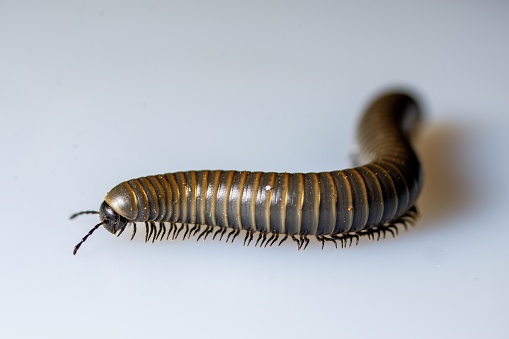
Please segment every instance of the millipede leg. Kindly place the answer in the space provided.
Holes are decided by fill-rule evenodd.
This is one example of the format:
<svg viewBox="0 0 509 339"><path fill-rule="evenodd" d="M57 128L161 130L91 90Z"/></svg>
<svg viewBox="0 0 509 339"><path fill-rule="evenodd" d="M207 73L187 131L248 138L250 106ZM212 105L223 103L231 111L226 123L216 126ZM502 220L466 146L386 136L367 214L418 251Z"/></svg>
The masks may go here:
<svg viewBox="0 0 509 339"><path fill-rule="evenodd" d="M336 239L333 239L335 238L325 236L324 239L326 241L328 241L333 242L336 249L338 248Z"/></svg>
<svg viewBox="0 0 509 339"><path fill-rule="evenodd" d="M154 222L150 222L151 228L151 229L150 233L153 234L152 242L153 244L156 239L157 231L157 227L155 223Z"/></svg>
<svg viewBox="0 0 509 339"><path fill-rule="evenodd" d="M170 227L168 231L168 233L166 239L167 240L168 240L173 230L173 232L175 231L175 227L176 227L174 223L170 223Z"/></svg>
<svg viewBox="0 0 509 339"><path fill-rule="evenodd" d="M248 239L250 235L251 231L246 231L246 234L244 239L243 246L246 246L246 242Z"/></svg>
<svg viewBox="0 0 509 339"><path fill-rule="evenodd" d="M252 241L254 236L253 237L253 233L252 231L248 231L249 237L247 245L249 248L249 246Z"/></svg>
<svg viewBox="0 0 509 339"><path fill-rule="evenodd" d="M205 241L208 235L212 232L213 228L212 226L207 226L205 230L202 232L200 234L197 239L198 242L202 236L204 237L203 240Z"/></svg>
<svg viewBox="0 0 509 339"><path fill-rule="evenodd" d="M214 234L212 240L214 241L216 237L216 236L220 234L222 230L222 227L218 229Z"/></svg>
<svg viewBox="0 0 509 339"><path fill-rule="evenodd" d="M316 236L317 242L318 240L321 244L321 248L323 251L325 243L325 239L324 236L318 235Z"/></svg>
<svg viewBox="0 0 509 339"><path fill-rule="evenodd" d="M299 241L299 245L298 250L301 250L304 243L303 235L302 234L297 238Z"/></svg>
<svg viewBox="0 0 509 339"><path fill-rule="evenodd" d="M390 224L386 226L388 231L392 233L393 238L398 235L398 229L395 225L391 224Z"/></svg>
<svg viewBox="0 0 509 339"><path fill-rule="evenodd" d="M227 244L230 238L236 231L234 228L233 230L229 232L227 238L226 237L226 242ZM232 238L232 242L233 244L233 240Z"/></svg>
<svg viewBox="0 0 509 339"><path fill-rule="evenodd" d="M258 235L258 237L254 246L257 247L258 244L262 237L262 233L259 232Z"/></svg>
<svg viewBox="0 0 509 339"><path fill-rule="evenodd" d="M166 231L166 227L164 222L159 222L160 234L162 230L162 233L160 239L161 242L164 238Z"/></svg>
<svg viewBox="0 0 509 339"><path fill-rule="evenodd" d="M171 239L172 241L175 240L178 229L178 227L176 223L171 223L171 227L173 230L173 234L172 232Z"/></svg>
<svg viewBox="0 0 509 339"><path fill-rule="evenodd" d="M374 239L376 235L376 241L379 241L381 237L381 231L378 227L374 229L373 237Z"/></svg>
<svg viewBox="0 0 509 339"><path fill-rule="evenodd" d="M149 226L148 222L145 222L146 233L145 236L145 242L148 242L149 237L150 239L149 230Z"/></svg>
<svg viewBox="0 0 509 339"><path fill-rule="evenodd" d="M117 232L116 236L118 237L122 234L125 229L125 228L126 227L122 228Z"/></svg>
<svg viewBox="0 0 509 339"><path fill-rule="evenodd" d="M185 224L185 232L183 236L182 240L185 240L190 231L189 226L188 224Z"/></svg>
<svg viewBox="0 0 509 339"><path fill-rule="evenodd" d="M189 234L188 239L192 236L194 237L195 236L197 232L199 232L201 227L199 226L201 225L195 224L192 229L191 229Z"/></svg>
<svg viewBox="0 0 509 339"><path fill-rule="evenodd" d="M279 242L278 246L279 246L288 239L288 235L286 233L285 235L281 241Z"/></svg>
<svg viewBox="0 0 509 339"><path fill-rule="evenodd" d="M341 247L342 248L344 248L344 244L343 237L342 235L338 235L334 234L335 235L331 235L331 239L334 239L336 241L340 241Z"/></svg>
<svg viewBox="0 0 509 339"><path fill-rule="evenodd" d="M212 233L214 228L213 226L210 226L204 236L204 242L208 236L208 235Z"/></svg>
<svg viewBox="0 0 509 339"><path fill-rule="evenodd" d="M232 239L231 242L232 244L234 241L240 233L240 229L236 229Z"/></svg>
<svg viewBox="0 0 509 339"><path fill-rule="evenodd" d="M179 230L179 225L178 227L176 223L171 224L173 225L173 233L171 237L172 242L174 240L175 240L178 234Z"/></svg>
<svg viewBox="0 0 509 339"><path fill-rule="evenodd" d="M356 234L355 234L351 237L356 239L356 241L355 245L357 246L359 243L360 237ZM352 243L353 242L350 242L350 247Z"/></svg>
<svg viewBox="0 0 509 339"><path fill-rule="evenodd" d="M274 239L272 241L269 246L271 247L279 238L279 233L274 233L275 235Z"/></svg>
<svg viewBox="0 0 509 339"><path fill-rule="evenodd" d="M395 238L396 235L393 229L389 227L387 227L386 231L390 233L393 239L394 238Z"/></svg>
<svg viewBox="0 0 509 339"><path fill-rule="evenodd" d="M267 233L263 232L262 234L261 232L262 237L262 241L260 241L260 248L264 247L263 246L263 242L264 243L266 239L267 241Z"/></svg>
<svg viewBox="0 0 509 339"><path fill-rule="evenodd" d="M177 227L177 231L175 232L174 233L173 240L176 240L178 237L184 226L182 225L184 224L180 224L180 226L175 226Z"/></svg>
<svg viewBox="0 0 509 339"><path fill-rule="evenodd" d="M262 233L262 240L260 244L260 248L262 247L267 238L267 234L266 233Z"/></svg>
<svg viewBox="0 0 509 339"><path fill-rule="evenodd" d="M276 234L275 233L271 233L271 235L268 239L267 242L266 242L264 247L267 247L276 236Z"/></svg>
<svg viewBox="0 0 509 339"><path fill-rule="evenodd" d="M222 239L227 230L227 229L226 227L222 227L221 230L219 241L222 241Z"/></svg>
<svg viewBox="0 0 509 339"><path fill-rule="evenodd" d="M133 232L130 240L132 241L135 236L136 232L137 228L136 230L136 224L137 223L133 222Z"/></svg>
<svg viewBox="0 0 509 339"><path fill-rule="evenodd" d="M347 247L351 247L352 243L352 238L350 234L347 234L345 240L345 248Z"/></svg>
<svg viewBox="0 0 509 339"><path fill-rule="evenodd" d="M304 244L304 246L303 250L305 250L307 247L309 243L309 237L308 239L307 235L300 236L303 238L301 238Z"/></svg>
<svg viewBox="0 0 509 339"><path fill-rule="evenodd" d="M160 223L159 222L159 226L158 228L155 222L152 222L153 227L157 230L157 234L154 235L154 238L152 242L155 242L153 241L159 239L160 236L162 231L162 227L160 227Z"/></svg>

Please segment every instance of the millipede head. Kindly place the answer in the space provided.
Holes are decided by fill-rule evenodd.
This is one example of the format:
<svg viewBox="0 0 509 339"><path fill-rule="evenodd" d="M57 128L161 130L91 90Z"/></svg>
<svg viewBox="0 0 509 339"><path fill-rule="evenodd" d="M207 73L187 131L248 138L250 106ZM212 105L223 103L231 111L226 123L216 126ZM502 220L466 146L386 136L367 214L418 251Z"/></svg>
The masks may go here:
<svg viewBox="0 0 509 339"><path fill-rule="evenodd" d="M70 220L80 215L87 214L99 214L101 222L93 227L82 239L75 247L73 251L73 255L75 255L80 247L87 239L99 226L103 225L105 229L109 231L110 233L115 234L119 231L123 231L129 222L125 217L123 217L117 213L105 202L103 202L99 210L100 211L85 211L76 213L70 216Z"/></svg>
<svg viewBox="0 0 509 339"><path fill-rule="evenodd" d="M104 224L104 228L113 234L122 229L124 229L129 222L125 217L123 217L116 212L104 201L101 206L99 211L99 215L100 219Z"/></svg>

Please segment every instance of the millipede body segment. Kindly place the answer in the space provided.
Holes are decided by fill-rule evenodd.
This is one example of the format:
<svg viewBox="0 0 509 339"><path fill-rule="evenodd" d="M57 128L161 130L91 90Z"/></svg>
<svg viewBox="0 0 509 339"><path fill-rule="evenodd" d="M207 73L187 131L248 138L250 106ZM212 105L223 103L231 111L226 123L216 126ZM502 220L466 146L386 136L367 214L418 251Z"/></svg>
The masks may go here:
<svg viewBox="0 0 509 339"><path fill-rule="evenodd" d="M241 232L245 230L244 244L249 244L257 236L256 245L265 246L280 243L289 238L295 241L299 248L308 246L308 236L314 236L323 244L327 241L344 246L358 240L361 235L373 238L397 233L397 224L406 225L417 217L417 212L414 205L422 186L423 175L419 160L411 145L409 135L420 118L420 113L416 102L408 94L395 93L382 96L371 103L361 119L358 130L359 157L365 165L343 170L315 173L286 173L212 170L177 172L143 177L122 182L107 193L99 211L86 211L73 214L71 218L84 214L99 214L101 222L92 228L75 248L74 255L85 240L101 225L114 234L120 235L128 224L133 224L133 238L137 222L145 222L146 241L159 239L196 236L198 240L210 236L234 240Z"/></svg>

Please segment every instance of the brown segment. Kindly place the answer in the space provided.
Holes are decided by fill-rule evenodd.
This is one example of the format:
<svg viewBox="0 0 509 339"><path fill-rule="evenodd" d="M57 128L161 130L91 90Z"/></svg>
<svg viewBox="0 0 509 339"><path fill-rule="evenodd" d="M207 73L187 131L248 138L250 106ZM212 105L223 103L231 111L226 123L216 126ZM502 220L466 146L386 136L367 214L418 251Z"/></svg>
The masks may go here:
<svg viewBox="0 0 509 339"><path fill-rule="evenodd" d="M258 190L260 183L260 178L263 173L261 172L252 172L247 176L244 189L242 194L241 215L241 220L243 229L246 230L256 231L256 223L255 214L256 198Z"/></svg>
<svg viewBox="0 0 509 339"><path fill-rule="evenodd" d="M257 231L266 232L271 232L270 217L270 211L272 196L274 189L274 184L276 177L276 173L270 172L272 173L263 173L260 179L260 186L259 184L256 200L255 215Z"/></svg>
<svg viewBox="0 0 509 339"><path fill-rule="evenodd" d="M376 163L372 163L365 166L366 169L371 171L375 175L378 180L380 187L380 192L382 195L383 212L382 217L380 223L382 224L392 219L395 215L397 210L398 202L398 198L396 189L388 172L382 167Z"/></svg>
<svg viewBox="0 0 509 339"><path fill-rule="evenodd" d="M177 183L180 196L179 206L180 206L180 221L183 223L188 223L188 188L184 172L179 172L175 173L175 178Z"/></svg>
<svg viewBox="0 0 509 339"><path fill-rule="evenodd" d="M317 235L332 234L336 223L337 209L337 191L334 182L334 180L329 172L324 172L318 174L320 178L319 180L320 184L320 194L319 215L319 219L316 233Z"/></svg>
<svg viewBox="0 0 509 339"><path fill-rule="evenodd" d="M351 231L357 231L363 229L367 223L369 211L368 197L365 184L360 174L354 169L347 169L343 171L346 175L350 183L352 189L353 205L353 219Z"/></svg>
<svg viewBox="0 0 509 339"><path fill-rule="evenodd" d="M162 203L161 205L162 211L159 221L167 221L171 220L172 210L172 206L171 202L172 198L172 192L169 183L164 175L158 175L153 177L157 179L160 186Z"/></svg>
<svg viewBox="0 0 509 339"><path fill-rule="evenodd" d="M172 194L171 197L172 214L170 222L176 222L181 220L180 218L181 214L180 197L180 193L175 175L174 173L167 173L169 174L165 174L165 178L166 178L170 186Z"/></svg>
<svg viewBox="0 0 509 339"><path fill-rule="evenodd" d="M385 157L383 160L386 162L390 162L396 166L404 178L405 182L407 186L409 197L409 201L414 202L420 192L422 184L421 179L422 181L420 166L416 159L412 159L409 155L405 158L393 156L392 155L389 157Z"/></svg>
<svg viewBox="0 0 509 339"><path fill-rule="evenodd" d="M302 213L302 209L304 198L304 175L301 173L292 173L290 177L287 194L286 215L285 224L287 233L293 235L301 234Z"/></svg>
<svg viewBox="0 0 509 339"><path fill-rule="evenodd" d="M185 173L187 191L187 203L188 215L187 219L189 223L194 224L196 223L196 217L197 203L196 194L197 178L196 171L189 171Z"/></svg>
<svg viewBox="0 0 509 339"><path fill-rule="evenodd" d="M196 206L197 216L197 223L202 225L206 224L206 216L205 218L206 210L206 200L207 190L208 178L210 171L198 171L197 174Z"/></svg>
<svg viewBox="0 0 509 339"><path fill-rule="evenodd" d="M286 234L286 223L285 225L286 215L287 196L290 174L288 173L276 173L275 181L274 186L274 191L271 198L270 211L270 221L271 229L275 231L280 234Z"/></svg>
<svg viewBox="0 0 509 339"><path fill-rule="evenodd" d="M348 232L352 228L354 211L353 210L353 198L352 189L349 181L346 175L343 171L334 171L330 173L334 180L337 192L337 213L336 222L333 234L339 234L344 232Z"/></svg>
<svg viewBox="0 0 509 339"><path fill-rule="evenodd" d="M379 225L382 219L384 207L383 200L383 195L381 191L381 186L375 174L365 166L354 168L361 176L366 189L368 206L368 218L366 222L366 226L370 226Z"/></svg>
<svg viewBox="0 0 509 339"><path fill-rule="evenodd" d="M244 189L247 176L251 172L242 171L238 172L234 172L234 176L232 182L231 188L229 193L228 214L229 219L228 220L230 228L242 229L241 210L242 197Z"/></svg>
<svg viewBox="0 0 509 339"><path fill-rule="evenodd" d="M150 217L150 213L149 200L145 191L142 185L138 179L133 179L128 181L128 182L137 198L137 203L138 213L137 217L134 221L147 221Z"/></svg>
<svg viewBox="0 0 509 339"><path fill-rule="evenodd" d="M318 225L320 208L320 203L321 195L319 178L317 173L308 173L304 175L304 190L302 210L301 234L317 234Z"/></svg>
<svg viewBox="0 0 509 339"><path fill-rule="evenodd" d="M156 198L158 202L158 212L156 218L153 220L160 221L164 220L166 213L167 204L166 203L166 195L163 188L158 179L158 176L149 176L147 178L154 189L155 190Z"/></svg>
<svg viewBox="0 0 509 339"><path fill-rule="evenodd" d="M215 226L217 225L216 220L216 212L215 214L216 209L217 193L220 177L222 171L210 171L209 178L207 187L206 200L206 213L205 217L206 221L205 225Z"/></svg>
<svg viewBox="0 0 509 339"><path fill-rule="evenodd" d="M223 171L221 174L216 195L216 208L215 212L216 216L216 222L220 225L224 227L229 227L228 218L228 202L232 184L233 178L235 171Z"/></svg>
<svg viewBox="0 0 509 339"><path fill-rule="evenodd" d="M158 219L160 211L160 207L159 204L160 200L155 189L151 183L148 177L138 178L139 183L142 185L143 189L146 194L148 201L148 205L149 215L148 220L152 221Z"/></svg>
<svg viewBox="0 0 509 339"><path fill-rule="evenodd" d="M400 170L393 163L382 160L377 163L377 164L384 168L389 174L397 193L397 209L395 217L397 217L401 215L411 207L409 205L414 203L409 201L409 193L407 184L405 179Z"/></svg>

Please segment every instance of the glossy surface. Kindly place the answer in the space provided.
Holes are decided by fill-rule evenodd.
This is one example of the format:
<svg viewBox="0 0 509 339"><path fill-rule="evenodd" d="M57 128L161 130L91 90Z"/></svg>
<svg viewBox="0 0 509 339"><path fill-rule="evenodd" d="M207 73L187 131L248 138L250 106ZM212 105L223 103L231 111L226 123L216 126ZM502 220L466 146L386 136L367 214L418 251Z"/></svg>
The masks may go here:
<svg viewBox="0 0 509 339"><path fill-rule="evenodd" d="M278 173L226 171L188 171L138 178L119 184L107 194L105 200L116 212L132 221L139 222L154 221L215 226L257 232L296 235L332 235L360 231L392 222L408 212L415 202L422 186L422 170L418 159L409 141L409 132L419 120L418 104L407 94L387 94L374 101L366 111L361 120L358 131L360 158L367 160L367 165L341 171L317 173Z"/></svg>
<svg viewBox="0 0 509 339"><path fill-rule="evenodd" d="M69 339L111 338L304 339L350 339L509 338L507 315L509 295L507 196L509 189L507 146L509 142L508 47L509 1L311 1L307 2L263 1L159 1L48 1L1 1L0 126L2 233L0 240L1 337ZM366 164L351 161L359 118L369 98L392 86L407 86L421 94L425 120L414 144L424 167L425 183L417 201L420 217L415 226L393 239L373 243L364 238L356 248L340 250L311 243L305 251L297 252L292 241L270 249L213 241L180 241L145 244L143 226L131 242L129 228L117 239L101 227L74 257L70 247L98 222L96 214L70 221L67 217L75 211L98 208L107 191L122 181L151 174L197 169L247 169L270 172L321 172Z"/></svg>

